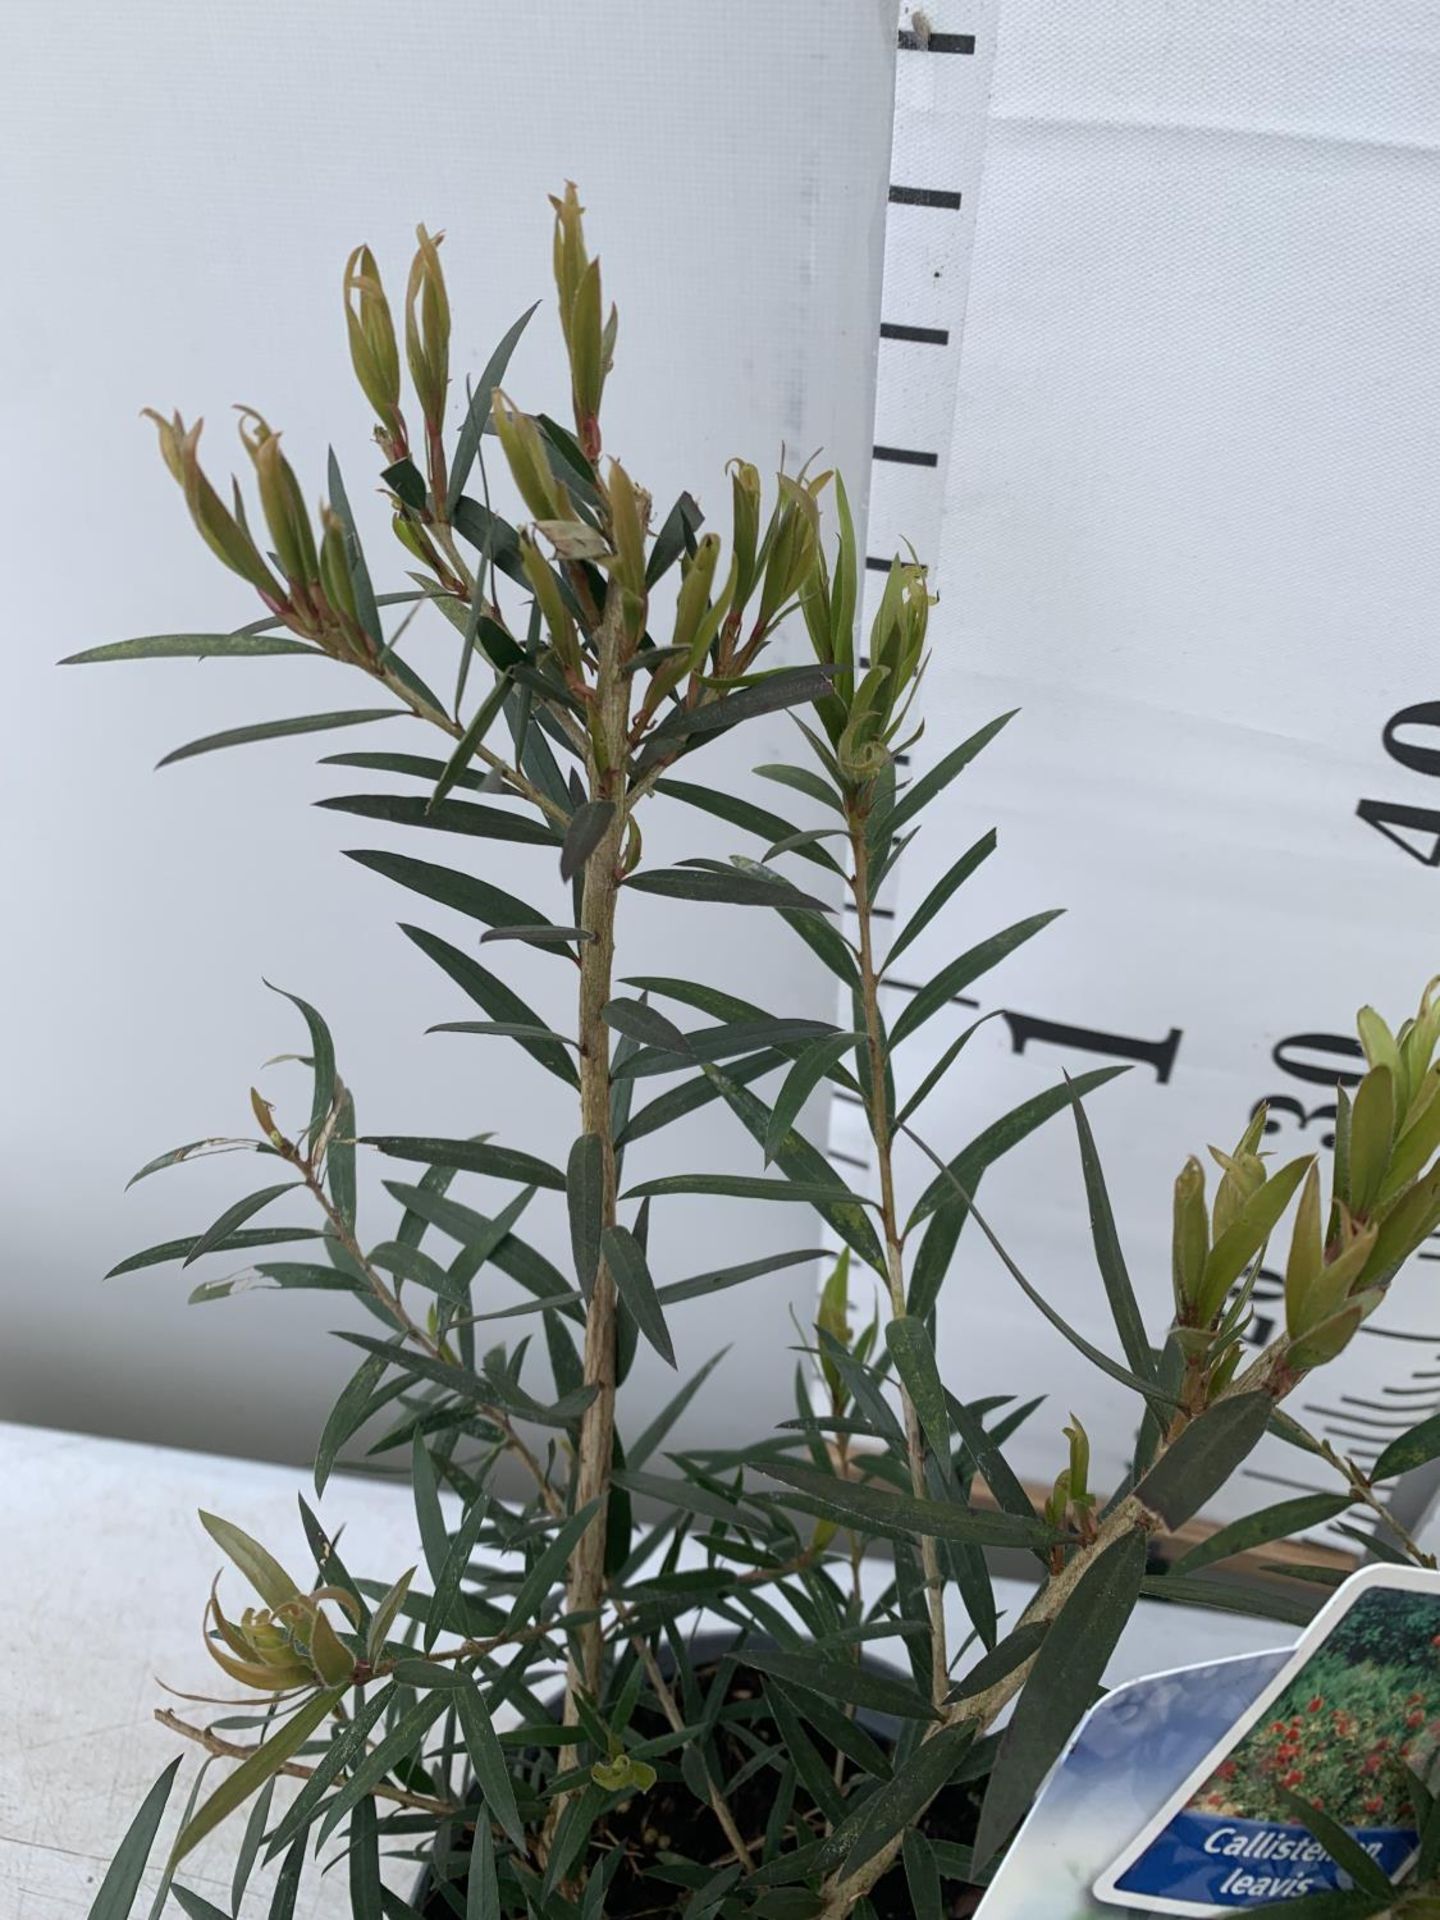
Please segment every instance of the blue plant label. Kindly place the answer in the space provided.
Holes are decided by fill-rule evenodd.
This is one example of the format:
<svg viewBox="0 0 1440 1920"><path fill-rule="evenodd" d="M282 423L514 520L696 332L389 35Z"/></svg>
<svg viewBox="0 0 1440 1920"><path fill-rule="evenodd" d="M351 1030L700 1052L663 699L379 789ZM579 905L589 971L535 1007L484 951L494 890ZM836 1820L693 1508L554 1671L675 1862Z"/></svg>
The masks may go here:
<svg viewBox="0 0 1440 1920"><path fill-rule="evenodd" d="M1093 1883L1098 1900L1140 1912L1216 1916L1353 1885L1314 1829L1329 1819L1345 1829L1388 1879L1400 1878L1418 1848L1414 1802L1416 1776L1432 1793L1440 1783L1440 1575L1386 1565L1363 1570L1344 1582L1267 1685L1189 1771L1116 1859Z"/></svg>

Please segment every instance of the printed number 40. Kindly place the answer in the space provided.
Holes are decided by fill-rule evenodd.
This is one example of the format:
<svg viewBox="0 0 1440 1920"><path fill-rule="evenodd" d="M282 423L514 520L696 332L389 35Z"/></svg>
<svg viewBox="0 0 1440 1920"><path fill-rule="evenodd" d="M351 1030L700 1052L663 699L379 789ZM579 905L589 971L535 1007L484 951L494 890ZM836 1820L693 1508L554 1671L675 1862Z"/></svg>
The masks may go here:
<svg viewBox="0 0 1440 1920"><path fill-rule="evenodd" d="M1423 866L1440 867L1440 810L1364 797L1357 805L1357 815ZM1399 737L1403 727L1440 729L1440 701L1427 701L1402 709L1390 718L1383 731L1383 743L1390 756L1405 767L1428 776L1440 776L1440 747Z"/></svg>

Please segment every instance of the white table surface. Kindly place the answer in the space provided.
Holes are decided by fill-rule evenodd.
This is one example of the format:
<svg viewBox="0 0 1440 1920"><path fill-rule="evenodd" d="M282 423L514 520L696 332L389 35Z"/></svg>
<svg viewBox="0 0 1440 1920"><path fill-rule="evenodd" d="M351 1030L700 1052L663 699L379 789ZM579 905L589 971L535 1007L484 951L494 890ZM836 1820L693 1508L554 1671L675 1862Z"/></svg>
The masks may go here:
<svg viewBox="0 0 1440 1920"><path fill-rule="evenodd" d="M195 1519L200 1506L220 1512L265 1542L300 1580L311 1563L298 1516L296 1493L313 1494L308 1475L298 1470L0 1423L0 1885L2 1920L83 1920L112 1853L146 1790L176 1750L176 1739L152 1720L155 1706L169 1704L200 1721L208 1710L169 1700L156 1678L192 1692L230 1691L200 1646L200 1613L220 1556ZM1288 1643L1294 1630L1237 1616L1142 1603L1106 1676L1111 1685L1142 1673ZM419 1559L408 1487L337 1475L318 1508L330 1529L344 1525L346 1563L375 1577L391 1577ZM230 1875L242 1821L237 1817L202 1844L187 1862L181 1879L229 1913ZM302 1889L296 1920L349 1914L343 1871L322 1878L311 1868ZM257 1868L241 1914L264 1915L271 1878ZM192 1766L175 1786L156 1857L178 1821ZM1000 1581L996 1596L1003 1610L1016 1611L1026 1596L1020 1582ZM394 1873L402 1891L414 1872L408 1863Z"/></svg>

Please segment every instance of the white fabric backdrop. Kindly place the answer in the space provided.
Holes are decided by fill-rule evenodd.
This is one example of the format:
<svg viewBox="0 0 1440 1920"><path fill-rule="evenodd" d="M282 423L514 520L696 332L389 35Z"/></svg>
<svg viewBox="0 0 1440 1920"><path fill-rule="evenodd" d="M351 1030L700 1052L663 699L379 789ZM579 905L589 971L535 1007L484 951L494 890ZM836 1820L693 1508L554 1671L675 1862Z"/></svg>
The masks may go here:
<svg viewBox="0 0 1440 1920"><path fill-rule="evenodd" d="M1071 911L978 988L979 1011L1012 1010L983 1030L921 1120L947 1157L995 1114L1058 1078L1108 1063L1111 1047L1027 1039L1020 1015L1147 1043L1156 1053L1090 1102L1134 1279L1157 1327L1168 1312L1170 1186L1187 1152L1236 1140L1256 1099L1272 1096L1282 1158L1318 1143L1330 1056L1286 1037L1348 1033L1364 999L1398 1020L1440 963L1439 760L1405 765L1405 745L1440 746L1440 706L1383 737L1394 714L1440 697L1440 352L1440 9L1403 0L1269 0L1101 0L1085 9L1003 0L963 346L948 377L881 386L882 438L938 452L934 469L876 467L870 553L884 556L903 533L932 541L940 595L928 699L933 724L914 765L1007 707L1023 712L963 778L902 863L895 904L901 918L963 847L997 822L1001 850L902 963L906 980L923 981L972 940L1043 907ZM941 1306L941 1363L961 1391L1049 1395L1015 1447L1021 1470L1048 1480L1064 1461L1059 1429L1073 1406L1095 1438L1102 1477L1119 1469L1131 1443L1134 1409L1029 1307L968 1227ZM1300 1398L1301 1411L1361 1457L1440 1403L1440 1268L1417 1262L1346 1361ZM1073 1129L1062 1117L986 1178L980 1204L1027 1274L1091 1338L1115 1348L1090 1250ZM969 164L963 121L946 121L936 60L910 85L902 52L897 153L935 185ZM960 329L964 275L915 310L930 261L891 242L884 312ZM1231 1499L1261 1505L1308 1478L1300 1455L1267 1443ZM1422 861L1356 816L1362 798L1435 813L1406 834ZM978 1009L951 1007L915 1041L914 1080ZM937 29L970 24L974 9L930 7ZM858 1152L854 1118L840 1110L834 1144Z"/></svg>

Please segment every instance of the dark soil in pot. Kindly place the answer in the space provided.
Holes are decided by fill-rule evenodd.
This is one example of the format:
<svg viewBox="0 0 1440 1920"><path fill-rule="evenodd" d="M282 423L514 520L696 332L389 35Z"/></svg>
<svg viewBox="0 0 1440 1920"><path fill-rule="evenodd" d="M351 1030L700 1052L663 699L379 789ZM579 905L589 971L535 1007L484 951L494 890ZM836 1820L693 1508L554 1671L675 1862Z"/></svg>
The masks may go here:
<svg viewBox="0 0 1440 1920"><path fill-rule="evenodd" d="M660 1779L650 1791L620 1804L592 1835L592 1846L622 1849L628 1859L612 1880L605 1903L606 1920L674 1920L691 1897L688 1889L643 1881L629 1862L645 1863L661 1851L701 1862L721 1862L732 1852L711 1810L699 1804L685 1785ZM949 1785L936 1797L920 1826L931 1840L969 1845L973 1840L985 1781ZM728 1799L738 1827L759 1854L774 1801L773 1773L768 1768L751 1775ZM464 1912L464 1880L438 1885L433 1869L426 1873L416 1904L424 1920L453 1920ZM897 1865L879 1881L869 1897L878 1920L912 1920L914 1910L902 1868ZM974 1912L984 1889L946 1878L942 1883L946 1920L963 1920ZM751 1752L722 1726L714 1737L723 1777L736 1775ZM713 1679L729 1637L705 1635L697 1644L697 1677L703 1686ZM741 1664L734 1671L727 1699L735 1703L758 1697L758 1677ZM892 1746L897 1723L862 1709L857 1716L878 1744ZM641 1740L661 1735L669 1729L656 1713L637 1712L632 1726ZM803 1820L815 1804L799 1789L796 1794L794 1820ZM809 1736L828 1764L834 1764L835 1752L812 1728Z"/></svg>

